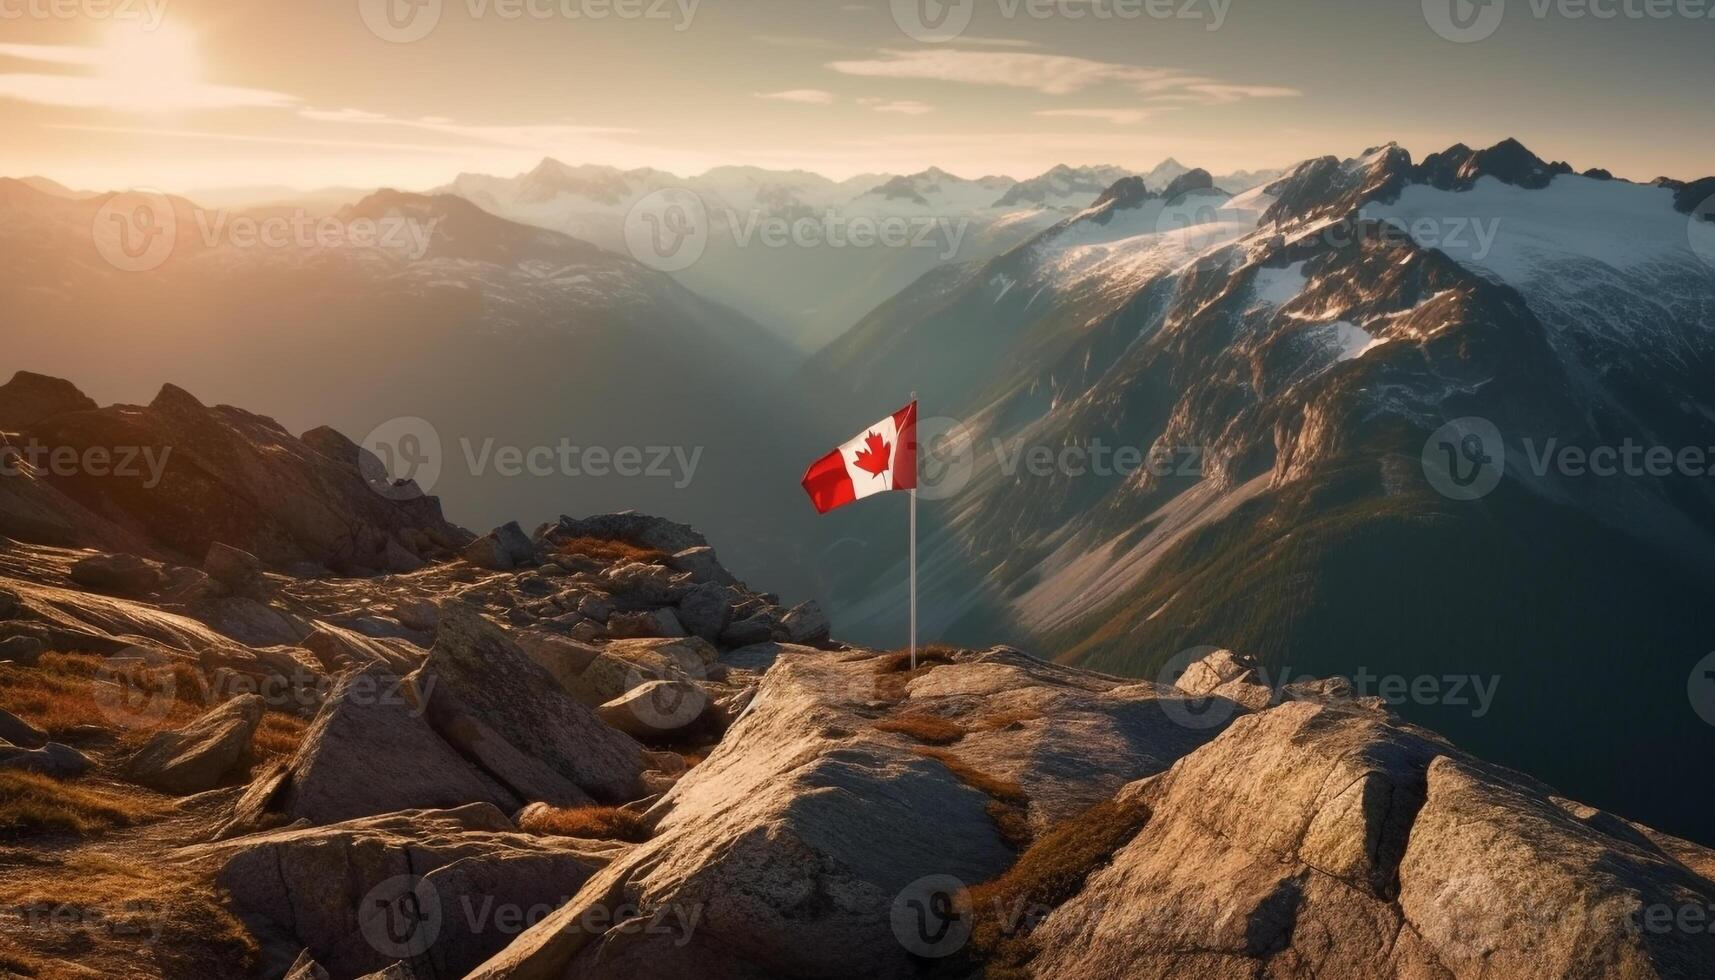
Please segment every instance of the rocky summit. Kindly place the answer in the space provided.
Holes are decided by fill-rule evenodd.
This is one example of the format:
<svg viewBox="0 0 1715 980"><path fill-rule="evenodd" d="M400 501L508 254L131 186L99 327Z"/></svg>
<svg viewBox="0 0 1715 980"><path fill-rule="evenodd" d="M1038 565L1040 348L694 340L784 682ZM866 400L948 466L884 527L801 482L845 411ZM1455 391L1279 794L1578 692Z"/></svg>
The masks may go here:
<svg viewBox="0 0 1715 980"><path fill-rule="evenodd" d="M1481 760L1334 678L1274 685L1243 651L1211 651L1164 684L1047 662L1010 646L881 651L842 643L815 602L790 607L734 575L696 529L638 512L562 518L529 532L514 523L478 535L446 523L433 499L377 492L350 440L326 430L295 438L270 421L168 389L149 407L96 408L67 384L25 376L0 390L11 444L86 447L116 431L172 454L157 483L65 479L27 466L0 480L0 864L0 973L10 976L357 978L930 977L1392 978L1418 980L1715 977L1715 852L1570 799L1530 777Z"/></svg>

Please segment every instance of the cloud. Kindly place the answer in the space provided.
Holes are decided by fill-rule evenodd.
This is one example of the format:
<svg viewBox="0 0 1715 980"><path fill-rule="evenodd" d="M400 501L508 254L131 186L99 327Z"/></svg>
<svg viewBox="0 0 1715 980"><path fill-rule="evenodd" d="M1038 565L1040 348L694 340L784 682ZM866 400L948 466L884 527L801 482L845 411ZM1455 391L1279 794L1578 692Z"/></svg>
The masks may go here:
<svg viewBox="0 0 1715 980"><path fill-rule="evenodd" d="M1188 91L1206 96L1218 104L1234 102L1249 98L1280 98L1301 96L1303 92L1294 88L1279 86L1261 86L1222 84L1199 84L1188 86Z"/></svg>
<svg viewBox="0 0 1715 980"><path fill-rule="evenodd" d="M176 140L188 139L268 145L337 148L354 148L446 154L468 153L471 148L468 144L427 144L364 140L338 140L317 138L154 127L114 126L70 123L45 124L47 128L67 131L167 138Z"/></svg>
<svg viewBox="0 0 1715 980"><path fill-rule="evenodd" d="M102 77L26 74L0 74L0 97L53 107L87 109L115 109L156 112L174 112L244 108L288 108L299 101L296 97L269 91L229 86L195 83L156 86L143 94L127 88L122 82Z"/></svg>
<svg viewBox="0 0 1715 980"><path fill-rule="evenodd" d="M95 47L52 45L0 44L0 56L41 63L104 70L89 74L44 74L17 72L0 74L0 98L60 108L97 109L150 113L247 108L280 108L294 106L301 100L280 92L201 82L181 64L152 62L133 54L131 65L124 62L127 52ZM119 67L126 70L114 71L116 56Z"/></svg>
<svg viewBox="0 0 1715 980"><path fill-rule="evenodd" d="M1117 125L1133 125L1169 109L1122 109L1077 108L1069 109L1040 110L1033 114L1039 117L1089 119L1101 120Z"/></svg>
<svg viewBox="0 0 1715 980"><path fill-rule="evenodd" d="M1174 73L1164 69L1132 68L1074 57L1014 52L984 52L949 49L917 50L889 50L880 51L881 58L833 61L827 67L842 74L882 78L945 81L979 85L1032 89L1048 94L1071 94L1093 86L1111 82L1137 84L1172 77Z"/></svg>
<svg viewBox="0 0 1715 980"><path fill-rule="evenodd" d="M1050 95L1069 95L1102 86L1124 86L1141 93L1158 95L1165 101L1194 101L1209 104L1223 104L1249 97L1276 97L1302 94L1298 90L1272 86L1248 86L1227 84L1211 78L1174 69L1124 65L1070 56L1010 51L974 51L955 49L911 50L885 49L870 59L832 61L825 66L839 73L864 77L910 80L929 80L1028 89Z"/></svg>
<svg viewBox="0 0 1715 980"><path fill-rule="evenodd" d="M413 119L395 117L353 108L333 110L305 108L298 113L301 117L318 122L405 128L429 132L465 140L502 146L529 148L546 148L576 141L588 136L633 133L632 129L553 124L503 125L480 125L460 124L444 117L428 116Z"/></svg>
<svg viewBox="0 0 1715 980"><path fill-rule="evenodd" d="M760 92L753 93L754 98L814 105L826 105L834 103L838 99L833 93L817 89L794 89L770 93Z"/></svg>
<svg viewBox="0 0 1715 980"><path fill-rule="evenodd" d="M26 44L9 44L0 44L0 56L45 63L72 65L93 66L100 63L102 53L99 49L88 47Z"/></svg>
<svg viewBox="0 0 1715 980"><path fill-rule="evenodd" d="M868 108L875 112L908 115L923 115L935 111L935 107L923 102L912 100L891 100L876 98L863 98L858 100L859 104Z"/></svg>

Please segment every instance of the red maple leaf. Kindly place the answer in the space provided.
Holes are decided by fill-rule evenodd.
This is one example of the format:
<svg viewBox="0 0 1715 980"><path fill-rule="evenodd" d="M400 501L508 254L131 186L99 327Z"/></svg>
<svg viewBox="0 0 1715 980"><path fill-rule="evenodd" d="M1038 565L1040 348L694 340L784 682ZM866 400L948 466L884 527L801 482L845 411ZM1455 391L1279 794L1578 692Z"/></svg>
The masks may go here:
<svg viewBox="0 0 1715 980"><path fill-rule="evenodd" d="M858 467L874 476L878 477L887 473L891 465L889 444L878 434L873 432L866 435L865 444L855 455L854 462Z"/></svg>

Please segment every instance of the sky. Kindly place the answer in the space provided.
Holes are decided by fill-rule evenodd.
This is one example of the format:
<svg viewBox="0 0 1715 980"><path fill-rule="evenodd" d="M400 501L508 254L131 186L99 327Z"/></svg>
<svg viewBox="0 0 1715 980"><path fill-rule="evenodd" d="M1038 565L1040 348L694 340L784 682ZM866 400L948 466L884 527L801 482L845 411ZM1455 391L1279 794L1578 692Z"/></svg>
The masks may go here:
<svg viewBox="0 0 1715 980"><path fill-rule="evenodd" d="M436 187L462 171L515 175L549 156L568 162L656 168L687 176L724 164L813 170L835 179L938 167L963 176L1031 176L1057 164L1110 164L1144 171L1167 157L1217 172L1275 167L1397 140L1418 157L1456 142L1483 146L1514 135L1542 156L1639 179L1715 172L1715 130L1707 125L1715 0L1148 0L72 0L0 0L0 175L42 175L88 191L140 187L182 192L219 187Z"/></svg>

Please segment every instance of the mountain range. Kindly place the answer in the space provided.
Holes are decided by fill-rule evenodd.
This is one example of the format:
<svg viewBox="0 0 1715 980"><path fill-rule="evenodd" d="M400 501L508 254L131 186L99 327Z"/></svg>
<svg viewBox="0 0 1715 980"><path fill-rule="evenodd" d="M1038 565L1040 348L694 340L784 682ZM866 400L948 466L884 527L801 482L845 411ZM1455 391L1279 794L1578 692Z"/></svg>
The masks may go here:
<svg viewBox="0 0 1715 980"><path fill-rule="evenodd" d="M709 243L695 263L674 272L682 281L703 294L744 311L806 353L827 344L878 303L934 268L996 256L1069 213L1083 209L1119 178L1138 175L1158 190L1188 169L1171 158L1142 176L1113 166L1056 167L1027 181L998 175L967 179L936 168L909 175L861 175L838 182L807 172L724 166L690 179L656 170L567 165L551 159L512 179L464 173L442 189L511 220L559 231L624 252L628 218L654 195L684 193L694 198ZM863 222L894 223L901 234L897 244L868 246L837 242L841 228ZM807 247L770 246L757 229L809 220L815 241ZM1227 189L1244 190L1279 174L1248 171L1219 178Z"/></svg>
<svg viewBox="0 0 1715 980"><path fill-rule="evenodd" d="M810 248L710 247L696 265L666 274L634 258L621 233L634 204L681 183L664 173L544 165L519 178L460 177L446 195L374 194L343 212L345 219L404 220L426 231L426 249L247 248L193 238L148 276L116 269L91 247L90 230L111 195L74 199L0 181L0 256L15 273L0 284L19 362L127 398L140 377L171 378L219 400L246 401L300 428L329 421L358 434L402 417L431 419L444 447L439 493L453 519L486 527L512 516L639 506L703 524L746 576L774 575L790 600L820 596L846 636L881 645L904 635L903 501L879 500L813 521L796 490L799 471L859 419L880 417L920 390L927 447L921 575L924 635L973 644L1014 637L1067 663L1135 677L1171 677L1191 652L1220 647L1250 651L1276 682L1298 674L1476 680L1493 700L1403 697L1399 710L1479 753L1671 831L1697 836L1715 790L1677 780L1670 744L1709 754L1715 734L1687 705L1688 684L1715 631L1715 490L1682 452L1715 450L1715 345L1709 177L1634 183L1544 160L1511 139L1484 149L1455 146L1417 161L1397 145L1308 161L1247 190L1176 164L1151 177L1086 169L1017 182L926 173L844 181L727 168L698 179L692 193L746 214L802 217L834 202L871 218L970 217L969 244L949 259ZM692 480L499 476L470 464L484 445L553 446L560 442L705 451ZM725 304L697 279L721 268L731 290L810 296L848 287L855 323L808 356L755 305ZM1630 447L1671 457L1666 471L1596 475L1590 463ZM174 200L175 225L198 227L195 206Z"/></svg>
<svg viewBox="0 0 1715 980"><path fill-rule="evenodd" d="M1713 801L1704 788L1642 789L1679 764L1660 745L1715 746L1715 733L1685 703L1715 622L1715 489L1703 464L1715 419L1715 253L1708 246L1710 179L1635 184L1541 160L1514 140L1478 151L1459 145L1416 162L1399 146L1307 161L1270 184L1231 196L1200 173L1161 194L1132 181L998 257L925 275L816 356L806 370L843 386L857 416L914 388L924 391L942 480L920 569L932 631L954 639L991 634L999 621L1071 663L1148 678L1176 669L1185 651L1209 646L1251 649L1274 672L1493 678L1502 690L1491 711L1433 700L1400 709L1475 749L1599 800L1625 801L1665 824L1691 830ZM902 576L897 551L858 516L835 516L848 543L835 613L855 636L896 635ZM1630 446L1689 463L1600 476L1582 462ZM1093 466L1103 449L1129 449L1142 464Z"/></svg>

